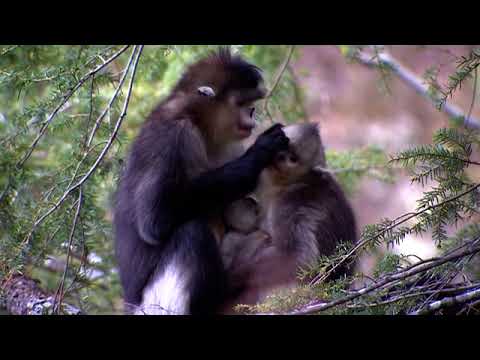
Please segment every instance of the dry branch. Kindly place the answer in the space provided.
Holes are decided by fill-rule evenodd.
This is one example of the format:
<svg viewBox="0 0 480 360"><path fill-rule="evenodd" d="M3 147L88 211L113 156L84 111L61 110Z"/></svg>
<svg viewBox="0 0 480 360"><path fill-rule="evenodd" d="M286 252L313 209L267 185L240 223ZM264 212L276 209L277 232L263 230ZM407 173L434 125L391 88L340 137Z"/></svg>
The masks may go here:
<svg viewBox="0 0 480 360"><path fill-rule="evenodd" d="M475 300L480 299L480 290L478 287L477 289L471 290L459 295L445 298L431 303L427 305L422 309L411 313L410 315L425 315L444 308L459 304L464 304L471 301Z"/></svg>
<svg viewBox="0 0 480 360"><path fill-rule="evenodd" d="M363 288L347 296L330 302L324 302L308 306L302 309L290 313L290 315L302 315L314 313L326 310L339 305L346 304L355 299L383 288L390 285L406 279L418 274L434 268L444 264L450 262L463 258L467 256L477 254L480 250L480 244L467 249L450 255L428 260L411 266L407 268L386 276L382 279L379 279L375 284Z"/></svg>

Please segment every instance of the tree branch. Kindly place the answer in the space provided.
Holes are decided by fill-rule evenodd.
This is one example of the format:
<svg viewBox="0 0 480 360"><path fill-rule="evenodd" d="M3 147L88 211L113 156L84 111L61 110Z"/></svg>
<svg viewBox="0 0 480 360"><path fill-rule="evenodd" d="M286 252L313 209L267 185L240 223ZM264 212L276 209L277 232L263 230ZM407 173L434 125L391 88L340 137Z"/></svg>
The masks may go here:
<svg viewBox="0 0 480 360"><path fill-rule="evenodd" d="M429 93L427 85L411 71L402 65L386 51L384 51L376 54L372 57L363 52L359 52L356 57L359 62L370 67L387 67L405 83L414 89L417 93L433 102L440 101L440 97L435 94L433 95ZM455 118L463 118L465 126L476 129L480 129L480 120L465 115L463 111L453 104L446 101L445 102L441 109L448 115Z"/></svg>
<svg viewBox="0 0 480 360"><path fill-rule="evenodd" d="M370 242L376 239L381 236L385 233L402 224L413 218L414 218L428 211L456 200L465 195L475 190L480 187L480 184L477 184L464 191L456 195L437 204L432 205L425 208L419 211L412 213L405 214L399 217L393 221L391 225L380 231L373 236L368 238L361 241L348 253L336 264L329 270L325 274L320 274L311 281L309 285L314 285L319 283L325 280L332 272L346 261L356 252ZM397 220L402 219L401 222Z"/></svg>
<svg viewBox="0 0 480 360"><path fill-rule="evenodd" d="M459 304L464 304L473 300L480 299L480 288L475 289L459 295L445 298L431 303L427 305L422 309L411 313L408 315L424 315L432 313L438 310L443 308L448 307Z"/></svg>
<svg viewBox="0 0 480 360"><path fill-rule="evenodd" d="M280 81L283 75L289 64L295 48L295 45L291 45L291 46L288 53L286 58L282 66L278 72L276 77L272 86L265 97L263 108L264 111L268 116L271 122L273 123L273 119L268 109L268 103Z"/></svg>
<svg viewBox="0 0 480 360"><path fill-rule="evenodd" d="M20 245L19 250L21 251L24 245L28 243L37 227L50 215L57 210L60 206L72 192L84 184L95 171L109 150L120 128L124 119L127 114L127 110L132 90L137 67L141 53L143 49L143 45L134 47L129 63L126 67L130 68L132 64L132 73L128 87L128 91L124 102L122 111L109 138L101 152L94 163L83 177L74 185L68 188L54 205L37 220L34 223L31 230Z"/></svg>
<svg viewBox="0 0 480 360"><path fill-rule="evenodd" d="M64 95L63 99L57 106L45 121L40 129L39 133L30 146L23 158L16 165L17 169L20 169L23 165L29 158L33 152L33 151L40 140L45 133L49 125L55 117L60 110L70 98L89 78L97 73L105 67L123 53L131 45L127 45L114 54L108 59L83 76L72 89L71 89Z"/></svg>
<svg viewBox="0 0 480 360"><path fill-rule="evenodd" d="M347 303L359 297L372 292L392 283L394 283L408 278L419 273L426 271L444 264L464 257L473 254L480 252L480 244L470 249L465 250L459 253L439 258L438 259L427 263L417 264L411 266L396 273L386 276L373 285L361 289L350 295L330 302L317 304L308 306L305 308L289 313L291 315L302 315L314 313L326 310L335 306Z"/></svg>

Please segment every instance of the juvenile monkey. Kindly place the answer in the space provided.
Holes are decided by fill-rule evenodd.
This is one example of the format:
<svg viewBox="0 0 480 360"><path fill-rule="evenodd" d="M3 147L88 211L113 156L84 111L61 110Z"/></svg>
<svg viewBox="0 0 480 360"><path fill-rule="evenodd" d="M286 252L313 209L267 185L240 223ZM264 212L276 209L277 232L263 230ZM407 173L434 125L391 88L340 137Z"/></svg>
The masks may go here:
<svg viewBox="0 0 480 360"><path fill-rule="evenodd" d="M276 288L297 284L296 275L299 267L309 265L321 255L331 255L340 242L356 242L357 232L354 214L340 186L330 173L325 170L325 156L317 126L313 124L291 125L283 129L290 141L289 150L278 153L272 164L262 171L259 183L254 193L258 206L258 226L255 231L244 237L243 247L236 247L237 257L242 260L230 265L230 271L243 278L245 289L234 301L226 306L228 314L231 305L240 304L254 304L262 300L269 293ZM258 237L251 235L259 231L268 234L271 244L262 244ZM222 249L228 248L227 243L230 239L227 232ZM348 268L342 268L335 276L350 272ZM246 217L252 216L251 212Z"/></svg>
<svg viewBox="0 0 480 360"><path fill-rule="evenodd" d="M223 261L227 269L233 267L237 267L242 264L247 263L257 255L259 251L267 246L271 245L270 235L259 229L259 214L260 208L258 202L251 197L247 197L236 201L227 208L224 215L224 222L226 225L226 233L220 244Z"/></svg>

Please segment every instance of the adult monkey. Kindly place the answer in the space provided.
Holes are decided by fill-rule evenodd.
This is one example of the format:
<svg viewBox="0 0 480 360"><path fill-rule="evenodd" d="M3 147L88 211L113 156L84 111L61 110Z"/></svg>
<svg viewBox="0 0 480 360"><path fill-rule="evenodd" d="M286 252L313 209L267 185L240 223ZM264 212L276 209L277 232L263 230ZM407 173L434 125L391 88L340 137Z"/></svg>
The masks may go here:
<svg viewBox="0 0 480 360"><path fill-rule="evenodd" d="M120 180L114 213L115 242L116 254L125 303L136 308L135 313L158 314L203 314L214 313L232 291L211 226L211 219L216 220L229 204L254 190L260 173L273 159L278 152L288 148L288 140L278 123L258 137L255 143L244 153L241 141L249 136L255 124L253 102L265 96L262 77L258 68L237 56L233 56L228 49L222 49L189 67L171 93L152 113L143 125L130 151L125 170Z"/></svg>

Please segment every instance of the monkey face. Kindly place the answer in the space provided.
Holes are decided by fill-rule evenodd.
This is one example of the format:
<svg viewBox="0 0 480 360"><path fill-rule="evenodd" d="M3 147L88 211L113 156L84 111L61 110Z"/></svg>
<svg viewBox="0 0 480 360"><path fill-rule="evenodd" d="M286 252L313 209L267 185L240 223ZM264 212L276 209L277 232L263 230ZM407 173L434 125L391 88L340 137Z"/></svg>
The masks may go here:
<svg viewBox="0 0 480 360"><path fill-rule="evenodd" d="M242 94L237 93L231 95L225 100L217 100L216 105L216 110L214 114L210 113L210 119L213 130L218 136L221 134L221 139L216 139L219 141L224 141L228 142L233 141L239 141L247 138L251 135L253 130L256 126L255 111L254 103L256 99L248 100L244 100Z"/></svg>
<svg viewBox="0 0 480 360"><path fill-rule="evenodd" d="M236 122L235 127L235 131L239 139L248 138L251 134L256 125L255 116L255 108L252 103L243 105L238 105L238 113Z"/></svg>
<svg viewBox="0 0 480 360"><path fill-rule="evenodd" d="M237 139L244 139L249 137L256 125L255 112L255 108L254 103L265 96L266 92L263 82L259 82L258 86L253 89L238 90L231 93L229 99L229 103L235 115L234 133L235 133Z"/></svg>
<svg viewBox="0 0 480 360"><path fill-rule="evenodd" d="M296 124L283 128L286 135L290 140L289 150L277 154L272 165L268 169L271 177L278 183L284 183L288 184L296 181L301 177L310 171L313 167L317 165L323 155L321 142L317 126L310 123L308 124Z"/></svg>
<svg viewBox="0 0 480 360"><path fill-rule="evenodd" d="M252 232L256 228L258 224L259 212L259 207L257 202L252 198L248 197L236 201L230 205L227 209L224 214L226 223L232 228L237 231L246 234Z"/></svg>

